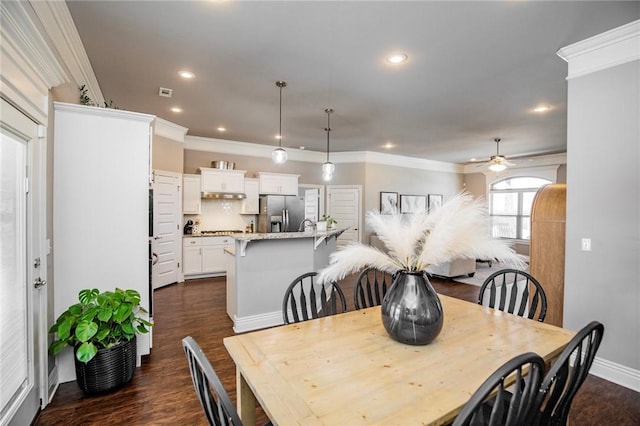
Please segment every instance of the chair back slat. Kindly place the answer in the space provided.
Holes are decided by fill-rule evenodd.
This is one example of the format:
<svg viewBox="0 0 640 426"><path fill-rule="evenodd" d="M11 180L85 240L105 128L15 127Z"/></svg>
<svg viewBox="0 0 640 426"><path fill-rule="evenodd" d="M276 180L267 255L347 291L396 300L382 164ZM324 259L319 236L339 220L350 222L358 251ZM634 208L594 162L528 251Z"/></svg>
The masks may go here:
<svg viewBox="0 0 640 426"><path fill-rule="evenodd" d="M479 304L495 309L542 322L546 316L547 306L547 302L546 295L542 286L535 278L528 273L524 271L513 269L504 269L493 273L486 279L480 289L478 299Z"/></svg>
<svg viewBox="0 0 640 426"><path fill-rule="evenodd" d="M189 366L190 373L196 393L210 425L219 426L241 426L242 424L234 405L231 401L218 376L203 351L194 339L190 335L182 340L182 344Z"/></svg>
<svg viewBox="0 0 640 426"><path fill-rule="evenodd" d="M283 319L285 324L305 321L323 316L333 315L337 313L346 312L346 300L342 291L337 283L319 284L315 281L316 272L309 272L301 275L293 280L285 292L282 305Z"/></svg>
<svg viewBox="0 0 640 426"><path fill-rule="evenodd" d="M491 374L471 397L454 421L452 426L499 425L507 425L511 426L532 425L537 415L537 408L536 404L538 392L545 366L544 361L539 355L530 352L519 355L508 361Z"/></svg>
<svg viewBox="0 0 640 426"><path fill-rule="evenodd" d="M542 425L566 425L571 405L576 394L586 378L602 339L605 327L597 321L592 321L575 335L552 365L545 377L540 388L537 404L540 408L538 423Z"/></svg>
<svg viewBox="0 0 640 426"><path fill-rule="evenodd" d="M355 309L361 309L380 305L388 289L391 285L393 281L393 276L389 273L377 270L374 268L365 268L359 275L356 280L356 284L354 288L354 305Z"/></svg>

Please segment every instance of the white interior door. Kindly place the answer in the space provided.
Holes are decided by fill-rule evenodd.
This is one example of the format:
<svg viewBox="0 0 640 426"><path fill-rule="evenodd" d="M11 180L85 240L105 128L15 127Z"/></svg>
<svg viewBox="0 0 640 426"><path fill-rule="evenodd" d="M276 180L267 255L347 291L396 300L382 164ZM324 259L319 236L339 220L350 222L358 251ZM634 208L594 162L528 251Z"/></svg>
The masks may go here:
<svg viewBox="0 0 640 426"><path fill-rule="evenodd" d="M315 188L304 190L305 219L309 219L315 223L319 218L319 189Z"/></svg>
<svg viewBox="0 0 640 426"><path fill-rule="evenodd" d="M44 220L43 187L41 180L42 165L41 144L37 137L37 125L2 99L0 110L0 202L2 208L0 215L0 369L0 424L31 424L40 406L41 391L47 396L47 381L41 381L46 375L46 288L39 290L46 282L43 278L46 271L46 254L41 253L44 230L42 224Z"/></svg>
<svg viewBox="0 0 640 426"><path fill-rule="evenodd" d="M180 190L181 175L167 172L154 171L153 196L153 236L152 249L153 253L152 280L152 285L154 289L177 282L179 277L179 264L181 243L180 220L181 201Z"/></svg>
<svg viewBox="0 0 640 426"><path fill-rule="evenodd" d="M327 213L336 220L338 228L348 227L349 229L344 232L338 237L337 246L342 247L353 242L360 242L361 238L361 225L360 221L361 215L361 196L362 188L359 184L352 186L328 186L327 191Z"/></svg>

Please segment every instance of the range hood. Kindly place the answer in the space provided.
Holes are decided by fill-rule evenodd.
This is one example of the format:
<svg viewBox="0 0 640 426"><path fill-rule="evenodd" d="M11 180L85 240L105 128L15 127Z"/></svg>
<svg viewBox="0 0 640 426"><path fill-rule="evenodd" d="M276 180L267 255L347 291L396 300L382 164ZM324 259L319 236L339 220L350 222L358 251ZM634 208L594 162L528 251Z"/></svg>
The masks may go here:
<svg viewBox="0 0 640 426"><path fill-rule="evenodd" d="M201 192L201 198L206 199L212 199L235 200L246 199L246 194L242 193L237 193L217 192Z"/></svg>

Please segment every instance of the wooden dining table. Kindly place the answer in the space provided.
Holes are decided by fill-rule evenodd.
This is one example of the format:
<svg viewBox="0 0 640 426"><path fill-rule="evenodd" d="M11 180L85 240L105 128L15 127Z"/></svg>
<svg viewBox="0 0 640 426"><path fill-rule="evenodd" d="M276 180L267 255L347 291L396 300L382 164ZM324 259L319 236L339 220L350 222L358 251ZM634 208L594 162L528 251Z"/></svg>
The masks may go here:
<svg viewBox="0 0 640 426"><path fill-rule="evenodd" d="M440 294L444 315L444 326L437 338L427 346L406 345L393 340L383 328L380 306L224 338L224 344L236 364L238 410L244 425L255 425L256 402L260 404L274 425L438 425L450 423L482 382L502 364L516 355L530 351L540 354L548 364L556 358L575 333L555 326L520 317Z"/></svg>

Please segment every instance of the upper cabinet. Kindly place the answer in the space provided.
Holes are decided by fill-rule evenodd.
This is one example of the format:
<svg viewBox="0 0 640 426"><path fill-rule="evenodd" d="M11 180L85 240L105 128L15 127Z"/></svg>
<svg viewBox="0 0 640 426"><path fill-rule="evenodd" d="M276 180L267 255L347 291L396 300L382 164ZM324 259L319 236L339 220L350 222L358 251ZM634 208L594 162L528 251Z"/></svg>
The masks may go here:
<svg viewBox="0 0 640 426"><path fill-rule="evenodd" d="M241 170L224 170L208 168L200 168L201 178L201 192L216 192L239 193L244 193L244 179L245 171Z"/></svg>
<svg viewBox="0 0 640 426"><path fill-rule="evenodd" d="M185 174L183 177L183 214L201 214L201 176L197 175L189 175Z"/></svg>
<svg viewBox="0 0 640 426"><path fill-rule="evenodd" d="M259 194L298 195L298 183L299 175L286 174L262 172L258 172L259 188Z"/></svg>
<svg viewBox="0 0 640 426"><path fill-rule="evenodd" d="M259 180L252 178L246 178L244 183L245 189L246 198L242 200L242 204L240 214L259 214Z"/></svg>

